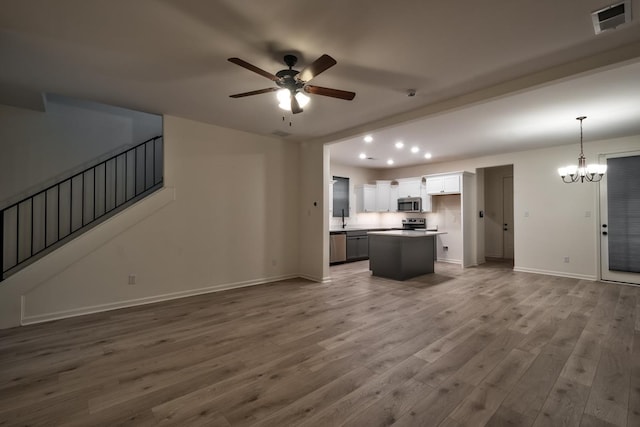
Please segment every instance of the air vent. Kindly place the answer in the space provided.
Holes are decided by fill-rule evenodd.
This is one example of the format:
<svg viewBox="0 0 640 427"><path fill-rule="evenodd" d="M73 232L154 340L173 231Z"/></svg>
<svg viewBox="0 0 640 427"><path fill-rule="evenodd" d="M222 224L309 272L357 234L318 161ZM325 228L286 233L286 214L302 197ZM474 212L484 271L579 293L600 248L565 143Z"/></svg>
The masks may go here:
<svg viewBox="0 0 640 427"><path fill-rule="evenodd" d="M598 34L604 31L615 29L620 25L627 23L631 21L631 7L630 0L624 0L626 1L611 5L596 11L591 14L594 27L595 33Z"/></svg>
<svg viewBox="0 0 640 427"><path fill-rule="evenodd" d="M283 138L287 137L291 135L291 133L286 132L278 130L276 130L271 133L274 135Z"/></svg>

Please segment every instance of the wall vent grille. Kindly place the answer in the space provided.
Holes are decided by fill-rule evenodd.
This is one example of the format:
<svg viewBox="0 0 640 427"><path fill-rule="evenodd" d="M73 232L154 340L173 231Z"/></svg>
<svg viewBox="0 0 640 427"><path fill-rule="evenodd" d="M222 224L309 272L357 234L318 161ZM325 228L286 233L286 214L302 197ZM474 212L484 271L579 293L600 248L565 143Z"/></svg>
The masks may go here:
<svg viewBox="0 0 640 427"><path fill-rule="evenodd" d="M591 13L591 15L595 33L598 34L604 31L612 30L623 24L627 23L631 21L631 7L630 0L625 0L625 1L611 5Z"/></svg>

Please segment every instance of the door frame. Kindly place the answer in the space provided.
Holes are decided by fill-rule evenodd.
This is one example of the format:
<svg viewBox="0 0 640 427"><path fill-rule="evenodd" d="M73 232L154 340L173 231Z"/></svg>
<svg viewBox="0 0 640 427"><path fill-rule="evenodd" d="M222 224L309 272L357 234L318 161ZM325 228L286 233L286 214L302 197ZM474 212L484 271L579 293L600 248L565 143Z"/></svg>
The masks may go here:
<svg viewBox="0 0 640 427"><path fill-rule="evenodd" d="M598 280L604 282L624 284L635 286L640 286L640 273L622 272L613 273L618 275L620 280L604 278L605 271L609 271L605 266L608 262L608 251L604 247L606 241L608 245L608 240L603 239L602 230L602 225L605 218L608 223L608 213L603 212L603 197L607 199L607 175L605 174L602 180L598 184L596 191L598 208L597 213L597 222L596 227L598 235L597 244L597 248L598 260L597 264L598 268ZM607 159L614 158L636 156L640 156L640 150L636 151L629 151L603 154L599 155L599 163L606 162ZM624 276L638 277L635 282L625 281Z"/></svg>

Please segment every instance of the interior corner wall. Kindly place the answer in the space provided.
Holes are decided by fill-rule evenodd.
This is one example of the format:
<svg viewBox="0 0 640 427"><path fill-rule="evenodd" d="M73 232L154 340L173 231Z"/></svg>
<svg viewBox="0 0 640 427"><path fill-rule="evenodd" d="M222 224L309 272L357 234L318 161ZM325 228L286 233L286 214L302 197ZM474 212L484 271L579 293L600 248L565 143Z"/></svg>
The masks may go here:
<svg viewBox="0 0 640 427"><path fill-rule="evenodd" d="M47 272L45 279L30 283L23 272L38 267L40 261L5 280L0 287L0 327L16 326L21 320L28 323L130 305L294 277L298 275L299 215L299 168L300 150L298 144L173 117L165 117L164 125L165 145L165 187L173 187L176 198L91 251L80 253L76 262L59 270ZM107 221L105 226L121 220L131 213L126 210ZM77 239L89 239L102 228L102 224ZM128 275L136 275L136 285L128 285ZM42 259L57 255L55 251Z"/></svg>
<svg viewBox="0 0 640 427"><path fill-rule="evenodd" d="M27 195L83 169L95 159L113 152L124 146L140 143L161 133L162 129L162 116L108 106L77 100L72 101L61 97L54 97L47 104L47 111L43 112L0 105L0 181L0 208L17 201Z"/></svg>

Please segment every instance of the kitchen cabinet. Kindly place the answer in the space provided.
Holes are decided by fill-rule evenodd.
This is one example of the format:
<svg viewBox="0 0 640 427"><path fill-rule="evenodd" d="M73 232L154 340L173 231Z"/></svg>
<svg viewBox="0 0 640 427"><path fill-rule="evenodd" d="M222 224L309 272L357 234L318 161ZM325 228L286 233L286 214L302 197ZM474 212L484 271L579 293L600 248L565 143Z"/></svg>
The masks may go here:
<svg viewBox="0 0 640 427"><path fill-rule="evenodd" d="M355 187L356 201L356 212L361 213L376 212L376 185L370 184L366 184Z"/></svg>
<svg viewBox="0 0 640 427"><path fill-rule="evenodd" d="M431 195L427 194L426 182L421 184L421 194L420 196L422 200L422 211L425 212L431 212L432 210L432 200Z"/></svg>
<svg viewBox="0 0 640 427"><path fill-rule="evenodd" d="M376 208L377 212L389 212L396 209L394 207L392 210L391 199L391 181L387 181L378 180L376 183Z"/></svg>
<svg viewBox="0 0 640 427"><path fill-rule="evenodd" d="M369 255L369 238L366 230L362 230L358 231L350 231L346 232L346 255L347 261L351 261L367 259Z"/></svg>
<svg viewBox="0 0 640 427"><path fill-rule="evenodd" d="M390 212L397 212L397 201L399 197L399 191L397 183L395 184L391 184L390 189L390 193L389 202Z"/></svg>
<svg viewBox="0 0 640 427"><path fill-rule="evenodd" d="M426 191L427 195L457 194L461 193L461 174L452 174L450 175L446 175L430 176L426 177Z"/></svg>
<svg viewBox="0 0 640 427"><path fill-rule="evenodd" d="M413 197L419 197L421 196L420 192L422 179L419 176L414 178L405 178L397 180L398 184L398 198Z"/></svg>

